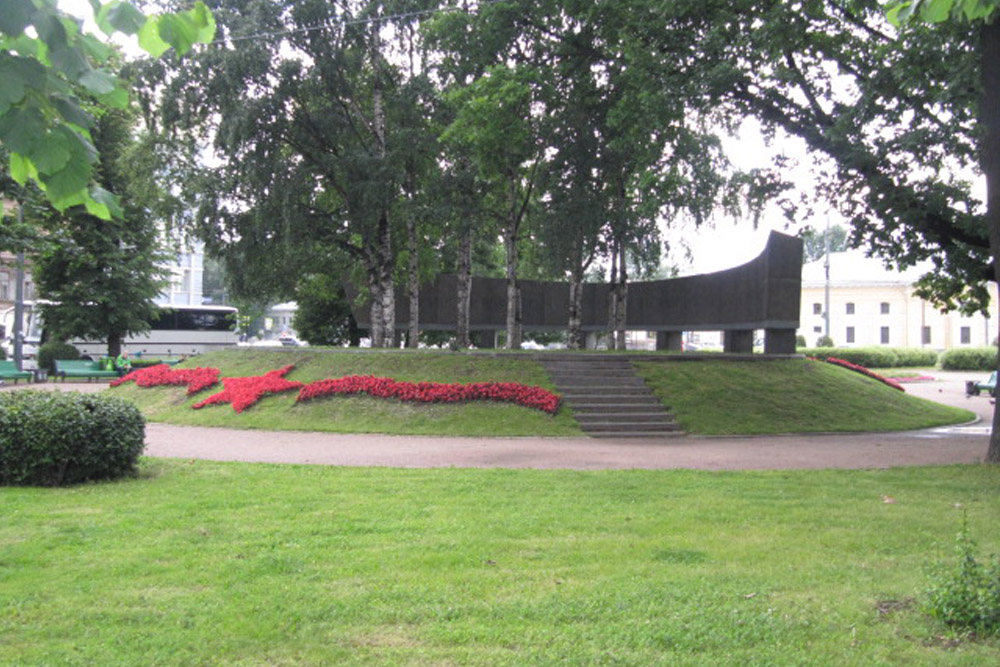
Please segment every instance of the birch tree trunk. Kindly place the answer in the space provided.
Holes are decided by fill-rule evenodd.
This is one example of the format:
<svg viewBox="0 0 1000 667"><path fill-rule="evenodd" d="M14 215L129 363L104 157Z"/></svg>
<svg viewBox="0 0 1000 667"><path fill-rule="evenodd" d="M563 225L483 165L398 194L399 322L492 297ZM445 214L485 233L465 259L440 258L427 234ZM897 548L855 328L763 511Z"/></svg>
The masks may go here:
<svg viewBox="0 0 1000 667"><path fill-rule="evenodd" d="M584 339L582 329L582 297L583 291L582 268L578 265L569 273L569 305L568 328L568 345L570 350L578 350L584 348Z"/></svg>
<svg viewBox="0 0 1000 667"><path fill-rule="evenodd" d="M618 279L618 271L617 264L618 258L617 243L612 237L610 259L611 259L609 289L607 331L608 341L607 345L609 350L616 350L616 341L615 328L617 320L618 306L618 296L616 287Z"/></svg>
<svg viewBox="0 0 1000 667"><path fill-rule="evenodd" d="M506 329L507 339L505 345L506 349L521 349L521 325L520 290L517 278L518 263L517 236L517 230L515 225L509 225L504 235L506 254L507 306L506 317Z"/></svg>
<svg viewBox="0 0 1000 667"><path fill-rule="evenodd" d="M457 314L456 330L457 344L459 348L466 349L471 346L469 317L470 313L471 285L472 285L471 266L472 233L471 226L467 225L461 235L458 263L456 316Z"/></svg>
<svg viewBox="0 0 1000 667"><path fill-rule="evenodd" d="M616 349L621 350L626 350L626 328L627 306L627 271L626 248L624 243L619 243L619 250L620 255L619 262L619 282L616 286L616 319L615 323L616 335Z"/></svg>
<svg viewBox="0 0 1000 667"><path fill-rule="evenodd" d="M409 255L408 270L409 325L407 347L417 349L419 342L419 327L420 305L419 290L420 286L419 273L419 254L416 219L412 212L407 221L407 242Z"/></svg>
<svg viewBox="0 0 1000 667"><path fill-rule="evenodd" d="M378 288L377 300L381 303L380 322L380 344L376 345L373 335L373 347L393 347L395 340L395 304L393 278L394 256L392 250L392 238L388 215L388 205L382 201L377 223L375 253ZM373 73L373 126L376 156L383 162L386 158L386 117L383 100L380 47L379 22L374 20L371 25L371 57Z"/></svg>
<svg viewBox="0 0 1000 667"><path fill-rule="evenodd" d="M381 289L374 252L370 257L366 258L368 283L370 299L369 315L370 325L369 336L373 348L383 347L385 334L383 326Z"/></svg>

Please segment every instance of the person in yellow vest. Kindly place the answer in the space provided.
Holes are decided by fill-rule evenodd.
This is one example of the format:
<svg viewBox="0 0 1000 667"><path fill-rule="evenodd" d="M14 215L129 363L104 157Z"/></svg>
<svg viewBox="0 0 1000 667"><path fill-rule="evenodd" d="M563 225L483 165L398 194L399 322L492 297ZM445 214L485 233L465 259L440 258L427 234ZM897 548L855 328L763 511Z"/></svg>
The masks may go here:
<svg viewBox="0 0 1000 667"><path fill-rule="evenodd" d="M118 357L115 360L115 369L119 376L123 376L131 371L131 363L130 356L127 350L122 350Z"/></svg>

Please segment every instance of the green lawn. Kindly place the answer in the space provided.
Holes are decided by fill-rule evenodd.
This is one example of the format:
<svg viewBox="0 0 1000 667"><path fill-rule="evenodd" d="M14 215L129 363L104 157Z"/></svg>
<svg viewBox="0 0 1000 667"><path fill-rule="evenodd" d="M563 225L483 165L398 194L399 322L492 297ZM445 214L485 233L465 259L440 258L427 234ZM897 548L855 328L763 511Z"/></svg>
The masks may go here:
<svg viewBox="0 0 1000 667"><path fill-rule="evenodd" d="M1000 663L1000 641L958 639L919 611L928 566L951 554L964 512L984 554L1000 551L1000 476L996 467L977 466L859 471L784 471L780 472L412 470L145 460L138 479L63 489L0 488L0 665L630 664L986 665Z"/></svg>
<svg viewBox="0 0 1000 667"><path fill-rule="evenodd" d="M740 362L709 360L689 361L636 362L639 372L676 414L683 427L692 434L751 434L809 432L902 430L964 422L974 417L970 412L921 400L851 371L818 362L798 360ZM578 436L582 433L566 407L554 416L516 405L484 402L442 405L413 404L367 397L332 397L296 404L294 392L267 397L240 415L224 404L193 411L190 406L214 392L209 390L188 398L181 387L143 388L128 384L111 391L134 400L151 420L182 424L262 429L368 433L487 436ZM219 367L224 377L262 374L293 362L296 368L286 377L305 382L353 374L387 376L401 381L470 382L515 382L555 389L543 366L530 355L384 351L305 350L237 350L204 355L185 364Z"/></svg>

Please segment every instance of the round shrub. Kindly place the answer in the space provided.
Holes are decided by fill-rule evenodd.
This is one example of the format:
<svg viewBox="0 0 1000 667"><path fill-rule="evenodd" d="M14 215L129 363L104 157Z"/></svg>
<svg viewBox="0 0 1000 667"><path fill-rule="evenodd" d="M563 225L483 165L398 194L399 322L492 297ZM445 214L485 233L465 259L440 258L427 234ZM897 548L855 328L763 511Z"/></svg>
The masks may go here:
<svg viewBox="0 0 1000 667"><path fill-rule="evenodd" d="M822 335L817 339L816 348L826 348L833 347L834 343L831 337L826 335Z"/></svg>
<svg viewBox="0 0 1000 667"><path fill-rule="evenodd" d="M958 348L946 351L941 356L941 367L945 370L991 371L997 369L997 347Z"/></svg>
<svg viewBox="0 0 1000 667"><path fill-rule="evenodd" d="M115 479L133 471L144 446L145 420L135 405L119 397L72 392L42 391L13 391L0 393L0 485L60 486L94 480Z"/></svg>
<svg viewBox="0 0 1000 667"><path fill-rule="evenodd" d="M796 337L796 348L805 348L807 345L806 340L804 336L799 333Z"/></svg>
<svg viewBox="0 0 1000 667"><path fill-rule="evenodd" d="M39 348L38 355L38 367L55 373L54 360L72 360L77 359L81 356L75 347L68 343L60 341L48 341Z"/></svg>

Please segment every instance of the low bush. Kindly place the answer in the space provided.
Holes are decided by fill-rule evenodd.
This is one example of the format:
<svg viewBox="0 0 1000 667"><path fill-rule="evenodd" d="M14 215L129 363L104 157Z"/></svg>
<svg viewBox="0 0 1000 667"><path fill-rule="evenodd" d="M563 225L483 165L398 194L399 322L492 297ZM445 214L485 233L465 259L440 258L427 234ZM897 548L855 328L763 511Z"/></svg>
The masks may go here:
<svg viewBox="0 0 1000 667"><path fill-rule="evenodd" d="M997 368L997 347L958 348L946 351L941 356L941 367L945 370L960 370L991 371Z"/></svg>
<svg viewBox="0 0 1000 667"><path fill-rule="evenodd" d="M804 348L808 345L804 336L800 334L796 335L796 348Z"/></svg>
<svg viewBox="0 0 1000 667"><path fill-rule="evenodd" d="M21 391L0 393L0 485L62 486L86 481L117 478L133 471L144 446L145 419L135 405L119 397L71 392L50 392Z"/></svg>
<svg viewBox="0 0 1000 667"><path fill-rule="evenodd" d="M950 566L940 566L932 578L932 583L927 593L925 608L927 613L957 630L982 635L1000 634L1000 559L996 556L986 563L979 562L975 555L975 544L969 535L967 521L963 521L963 527L957 538L957 563Z"/></svg>
<svg viewBox="0 0 1000 667"><path fill-rule="evenodd" d="M833 347L834 343L831 337L826 335L822 335L817 339L816 346L818 348L822 348Z"/></svg>
<svg viewBox="0 0 1000 667"><path fill-rule="evenodd" d="M808 356L823 360L831 357L844 360L868 368L891 368L899 365L899 358L893 348L874 347L852 348L840 348L825 347L800 350L800 352Z"/></svg>
<svg viewBox="0 0 1000 667"><path fill-rule="evenodd" d="M38 367L55 373L54 360L69 360L78 359L80 355L77 349L72 345L68 343L60 341L49 341L40 347L38 353Z"/></svg>
<svg viewBox="0 0 1000 667"><path fill-rule="evenodd" d="M902 367L936 367L940 354L933 349L915 348L893 348L898 358L897 366Z"/></svg>

